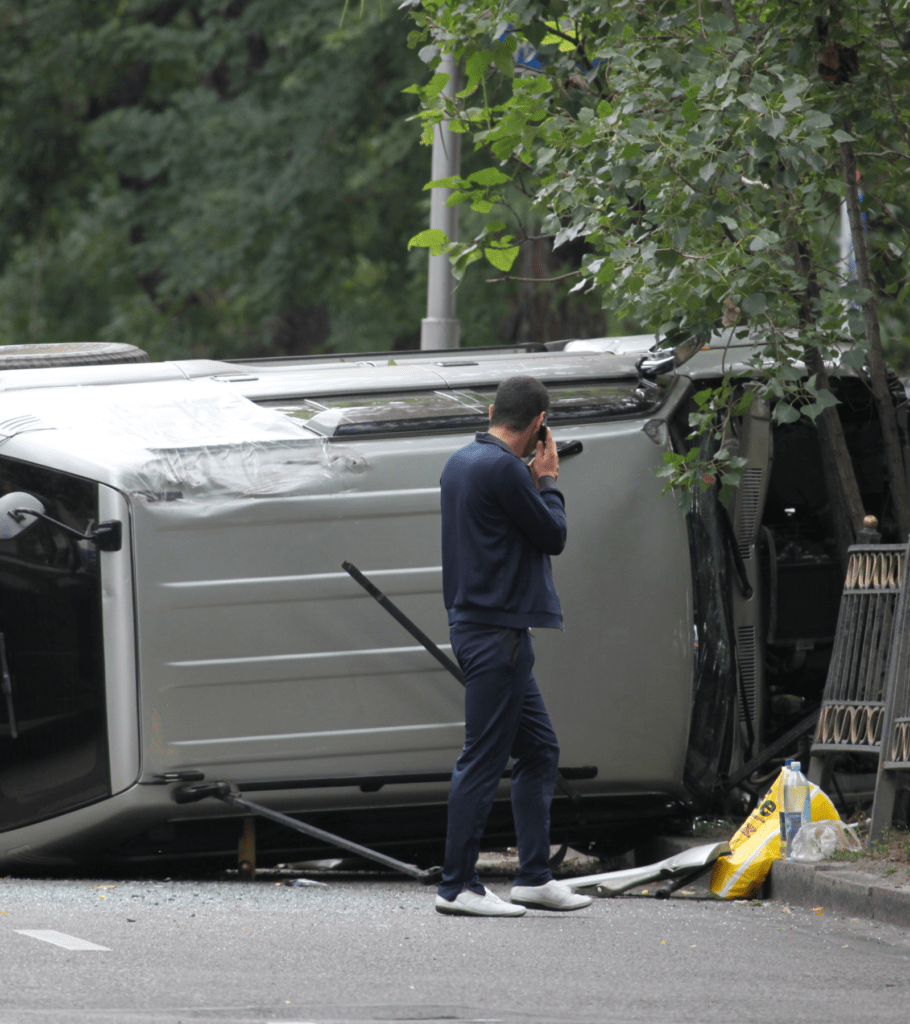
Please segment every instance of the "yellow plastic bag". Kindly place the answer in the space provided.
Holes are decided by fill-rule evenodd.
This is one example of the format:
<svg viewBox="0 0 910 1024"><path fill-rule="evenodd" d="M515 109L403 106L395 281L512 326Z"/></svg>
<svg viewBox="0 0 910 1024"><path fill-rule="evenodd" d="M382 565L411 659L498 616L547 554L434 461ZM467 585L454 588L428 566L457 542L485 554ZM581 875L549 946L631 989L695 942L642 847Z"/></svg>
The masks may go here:
<svg viewBox="0 0 910 1024"><path fill-rule="evenodd" d="M711 876L710 889L715 895L727 899L751 898L757 895L773 861L780 858L780 838L779 809L782 799L784 771L782 771L764 798L730 840L731 855L722 857L715 863ZM839 816L829 798L815 785L810 782L811 820L839 820Z"/></svg>

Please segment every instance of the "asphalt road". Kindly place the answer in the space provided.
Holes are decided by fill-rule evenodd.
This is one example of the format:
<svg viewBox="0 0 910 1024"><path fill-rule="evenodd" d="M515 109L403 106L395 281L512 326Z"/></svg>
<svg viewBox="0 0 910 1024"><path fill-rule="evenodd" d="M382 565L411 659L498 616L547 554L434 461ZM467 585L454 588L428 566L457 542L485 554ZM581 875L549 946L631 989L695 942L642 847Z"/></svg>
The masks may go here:
<svg viewBox="0 0 910 1024"><path fill-rule="evenodd" d="M697 887L663 902L640 894L599 901L572 915L532 912L514 921L440 917L432 909L433 892L414 882L376 878L336 880L326 887L290 888L266 876L253 881L184 881L0 879L0 1021L4 1024L190 1024L392 1021L611 1022L726 1024L865 1024L905 1024L910 1017L910 932L885 925L776 904L720 903ZM486 882L507 896L505 878ZM72 949L73 939L104 948Z"/></svg>

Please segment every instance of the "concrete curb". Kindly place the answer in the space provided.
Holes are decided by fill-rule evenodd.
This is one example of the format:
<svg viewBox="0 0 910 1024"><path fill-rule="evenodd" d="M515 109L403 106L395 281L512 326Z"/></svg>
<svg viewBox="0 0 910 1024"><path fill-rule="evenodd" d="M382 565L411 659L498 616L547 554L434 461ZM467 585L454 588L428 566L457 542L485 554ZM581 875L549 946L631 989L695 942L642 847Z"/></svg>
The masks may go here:
<svg viewBox="0 0 910 1024"><path fill-rule="evenodd" d="M882 877L856 870L846 863L830 862L811 864L775 861L763 886L761 898L809 908L822 907L826 910L864 918L901 927L910 927L910 882L903 886L896 882L885 881ZM635 851L636 864L652 863L706 842L696 837L657 836Z"/></svg>
<svg viewBox="0 0 910 1024"><path fill-rule="evenodd" d="M878 876L850 869L848 865L836 863L806 864L776 861L772 865L763 890L766 898L806 907L822 907L827 910L865 918L901 927L910 927L910 889L899 889L884 883Z"/></svg>

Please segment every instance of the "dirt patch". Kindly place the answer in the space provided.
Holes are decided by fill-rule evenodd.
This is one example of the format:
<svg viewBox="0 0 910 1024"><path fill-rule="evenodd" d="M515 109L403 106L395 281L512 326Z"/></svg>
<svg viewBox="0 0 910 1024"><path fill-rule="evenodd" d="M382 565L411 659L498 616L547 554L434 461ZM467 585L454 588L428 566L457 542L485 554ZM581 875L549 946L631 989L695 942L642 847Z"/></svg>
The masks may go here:
<svg viewBox="0 0 910 1024"><path fill-rule="evenodd" d="M831 862L850 866L856 870L883 879L889 879L902 884L910 883L910 831L886 828L882 840L868 844L868 849L861 852L837 851L832 855Z"/></svg>

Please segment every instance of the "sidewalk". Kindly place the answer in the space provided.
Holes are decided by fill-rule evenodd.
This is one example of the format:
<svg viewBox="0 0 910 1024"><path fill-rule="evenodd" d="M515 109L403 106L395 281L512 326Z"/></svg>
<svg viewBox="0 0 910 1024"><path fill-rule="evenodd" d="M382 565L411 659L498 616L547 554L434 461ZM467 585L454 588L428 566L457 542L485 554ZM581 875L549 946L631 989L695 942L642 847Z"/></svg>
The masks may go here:
<svg viewBox="0 0 910 1024"><path fill-rule="evenodd" d="M811 864L778 861L774 862L762 890L760 898L810 908L821 907L828 911L838 912L902 927L910 927L910 875L904 866L890 867L886 862L862 860L856 863L828 861ZM696 837L659 836L636 852L637 863L655 862L707 841ZM707 884L707 874L702 880Z"/></svg>

